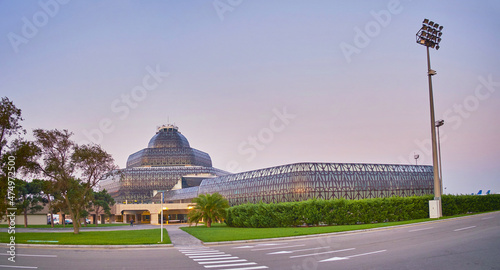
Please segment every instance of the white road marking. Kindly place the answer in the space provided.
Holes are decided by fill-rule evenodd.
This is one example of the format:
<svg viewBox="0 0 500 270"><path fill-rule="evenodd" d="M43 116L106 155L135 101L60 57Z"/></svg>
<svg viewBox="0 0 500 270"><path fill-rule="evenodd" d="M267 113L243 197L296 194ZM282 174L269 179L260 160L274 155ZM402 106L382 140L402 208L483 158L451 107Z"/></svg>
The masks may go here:
<svg viewBox="0 0 500 270"><path fill-rule="evenodd" d="M199 256L188 256L188 257L193 259L198 258L207 258L222 257L233 256L229 254L223 254L221 255L215 255Z"/></svg>
<svg viewBox="0 0 500 270"><path fill-rule="evenodd" d="M268 255L285 254L288 254L296 252L312 250L324 249L325 248L330 248L330 246L326 246L324 247L319 247L306 249L302 249L289 251L281 251L269 253L266 254Z"/></svg>
<svg viewBox="0 0 500 270"><path fill-rule="evenodd" d="M211 261L197 262L200 264L209 264L222 263L226 263L241 262L245 262L248 260L244 259L236 259L234 260L229 260L219 261L221 260L217 261Z"/></svg>
<svg viewBox="0 0 500 270"><path fill-rule="evenodd" d="M233 249L237 249L252 248L262 246L267 246L284 245L289 243L267 243L269 244L264 244L250 245L235 247L233 247Z"/></svg>
<svg viewBox="0 0 500 270"><path fill-rule="evenodd" d="M184 255L188 256L203 255L213 255L224 254L224 252L205 252L201 253L184 253Z"/></svg>
<svg viewBox="0 0 500 270"><path fill-rule="evenodd" d="M435 228L433 227L430 227L426 228L416 229L408 231L409 232L413 232L427 230Z"/></svg>
<svg viewBox="0 0 500 270"><path fill-rule="evenodd" d="M208 258L194 259L194 261L204 261L219 260L224 260L235 259L239 259L239 257L224 257L220 258Z"/></svg>
<svg viewBox="0 0 500 270"><path fill-rule="evenodd" d="M215 265L206 265L203 267L208 268L225 267L241 266L254 265L258 264L254 262L249 262L247 263L241 263L231 264Z"/></svg>
<svg viewBox="0 0 500 270"><path fill-rule="evenodd" d="M492 218L494 217L484 217L486 218L481 218L481 220L493 219Z"/></svg>
<svg viewBox="0 0 500 270"><path fill-rule="evenodd" d="M342 257L335 257L319 261L320 262L338 261L339 260L346 260L350 258L361 256L369 255L372 254L379 253L387 251L388 250L381 250L377 251L365 253L353 255Z"/></svg>
<svg viewBox="0 0 500 270"><path fill-rule="evenodd" d="M266 269L269 267L265 266L256 266L254 267L248 267L238 268L234 268L220 269L223 270L247 270L262 269Z"/></svg>
<svg viewBox="0 0 500 270"><path fill-rule="evenodd" d="M465 230L477 227L475 226L469 226L471 227L467 227L453 230L456 231L454 232L459 231Z"/></svg>
<svg viewBox="0 0 500 270"><path fill-rule="evenodd" d="M0 265L0 268L11 268L26 269L38 269L38 267L26 266L21 266L5 265Z"/></svg>
<svg viewBox="0 0 500 270"><path fill-rule="evenodd" d="M255 251L268 250L275 249L286 248L297 247L301 246L305 246L305 244L300 244L302 245L294 245L283 247L281 246L277 247L263 248L257 249L253 249L250 251Z"/></svg>
<svg viewBox="0 0 500 270"><path fill-rule="evenodd" d="M240 258L214 249L194 249L184 248L178 250L182 253L205 268L216 268L220 270L230 270L234 269L241 270L264 269L269 268L266 266L260 266L255 262L250 262L245 259ZM277 245L273 243L271 244L260 244L260 246L264 246ZM225 267L231 267L226 269ZM251 247L256 247L254 246L248 246Z"/></svg>
<svg viewBox="0 0 500 270"><path fill-rule="evenodd" d="M297 258L301 257L312 256L324 254L334 253L346 251L353 250L356 248L349 248L347 249L336 250L332 251L324 252L309 254L301 255L291 256L288 258Z"/></svg>

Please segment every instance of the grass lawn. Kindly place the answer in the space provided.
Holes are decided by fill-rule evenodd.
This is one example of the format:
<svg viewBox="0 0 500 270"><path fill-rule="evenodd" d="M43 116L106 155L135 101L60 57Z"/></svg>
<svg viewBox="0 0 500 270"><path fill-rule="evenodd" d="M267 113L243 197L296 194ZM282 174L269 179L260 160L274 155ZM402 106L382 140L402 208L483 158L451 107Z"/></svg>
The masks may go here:
<svg viewBox="0 0 500 270"><path fill-rule="evenodd" d="M127 245L150 244L158 244L160 240L160 229L136 230L106 231L80 231L80 234L76 235L71 232L57 233L47 232L49 233L17 233L10 235L7 233L0 233L0 243L8 243L10 236L15 236L15 240L16 244L48 244L71 245ZM172 244L165 228L164 230L164 239L163 244Z"/></svg>
<svg viewBox="0 0 500 270"><path fill-rule="evenodd" d="M129 223L115 223L111 224L101 224L96 227L101 227L121 226L130 226ZM28 225L27 229L28 228L51 228L51 225ZM24 223L17 223L16 226L18 228L25 228L24 225ZM7 224L0 224L0 228L6 228L10 226ZM54 225L54 228L64 228L62 224L60 225ZM73 226L72 224L68 224L67 226L66 224L66 228L73 228ZM97 226L93 224L87 224L87 227L95 227ZM85 228L85 226L81 224L81 228Z"/></svg>
<svg viewBox="0 0 500 270"><path fill-rule="evenodd" d="M437 220L433 219L427 218L423 219L405 221L382 223L369 224L351 225L329 226L307 227L295 227L273 228L238 228L230 227L224 224L212 224L212 228L208 228L204 225L200 226L184 227L180 228L204 242L212 242L229 241L284 237L306 235L327 233L351 231L375 228L408 224ZM450 217L444 217L440 219L452 218Z"/></svg>

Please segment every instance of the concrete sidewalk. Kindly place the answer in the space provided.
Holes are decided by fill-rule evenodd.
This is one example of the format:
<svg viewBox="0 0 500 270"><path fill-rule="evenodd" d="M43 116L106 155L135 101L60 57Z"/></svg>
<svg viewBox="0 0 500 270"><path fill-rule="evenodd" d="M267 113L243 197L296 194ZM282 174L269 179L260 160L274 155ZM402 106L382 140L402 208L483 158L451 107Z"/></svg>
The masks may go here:
<svg viewBox="0 0 500 270"><path fill-rule="evenodd" d="M166 228L171 241L174 247L178 248L181 247L202 247L203 245L201 241L193 236L184 231L180 229L180 227L189 226L185 224L181 224L183 225L169 225L164 227Z"/></svg>

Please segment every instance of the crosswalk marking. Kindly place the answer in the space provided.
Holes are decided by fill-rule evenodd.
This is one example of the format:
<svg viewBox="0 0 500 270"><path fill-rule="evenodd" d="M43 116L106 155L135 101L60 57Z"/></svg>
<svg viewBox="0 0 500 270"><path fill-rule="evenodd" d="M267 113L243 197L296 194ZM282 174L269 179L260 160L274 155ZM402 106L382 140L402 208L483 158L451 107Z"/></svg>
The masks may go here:
<svg viewBox="0 0 500 270"><path fill-rule="evenodd" d="M207 258L195 259L192 260L196 261L204 261L219 260L237 259L239 258L237 257L221 257L217 258Z"/></svg>
<svg viewBox="0 0 500 270"><path fill-rule="evenodd" d="M192 248L183 248L178 250L179 251L200 265L207 269L216 268L222 270L246 270L263 269L267 269L267 266L259 265L255 262L248 261L224 252L218 250L207 248Z"/></svg>
<svg viewBox="0 0 500 270"><path fill-rule="evenodd" d="M209 261L197 262L200 264L210 264L221 263L238 262L245 262L248 260L242 259L237 259L233 260L227 260L219 261L221 260L217 261Z"/></svg>
<svg viewBox="0 0 500 270"><path fill-rule="evenodd" d="M242 266L251 265L255 265L258 263L252 262L246 262L248 263L243 263L229 264L213 265L206 265L203 267L208 268L225 267L227 267Z"/></svg>

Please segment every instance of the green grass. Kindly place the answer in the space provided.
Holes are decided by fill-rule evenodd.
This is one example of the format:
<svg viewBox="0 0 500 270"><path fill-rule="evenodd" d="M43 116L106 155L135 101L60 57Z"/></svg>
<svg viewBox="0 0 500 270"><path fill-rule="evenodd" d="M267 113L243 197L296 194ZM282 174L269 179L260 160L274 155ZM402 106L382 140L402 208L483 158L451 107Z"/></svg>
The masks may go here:
<svg viewBox="0 0 500 270"><path fill-rule="evenodd" d="M224 224L212 224L212 228L208 228L205 226L182 227L180 228L204 242L215 242L228 241L245 240L269 238L287 237L294 236L318 234L339 232L360 230L408 224L437 220L435 219L426 218L426 219L382 223L368 224L352 225L330 226L306 227L295 227L273 228L240 228L230 227ZM451 217L444 217L440 219L453 218Z"/></svg>
<svg viewBox="0 0 500 270"><path fill-rule="evenodd" d="M126 224L120 223L115 223L111 224L101 224L96 227L104 227L121 226L130 226L129 223L124 223ZM28 225L27 229L28 228L51 228L51 225ZM16 228L25 228L24 225L24 223L17 223L16 226ZM0 228L6 228L10 226L7 224L0 224ZM54 225L54 228L64 228L63 225ZM73 225L71 224L67 224L65 228L73 228ZM95 227L97 226L93 224L88 224L87 227ZM85 228L85 226L81 224L81 228Z"/></svg>
<svg viewBox="0 0 500 270"><path fill-rule="evenodd" d="M10 236L15 236L15 244L48 244L71 245L128 245L151 244L159 244L160 238L160 229L159 229L137 230L103 231L80 231L80 234L76 235L72 232L56 233L51 232L45 233L17 233L9 235L8 233L4 233L0 234L0 243L8 243ZM165 228L164 230L164 239L163 244L172 244Z"/></svg>

